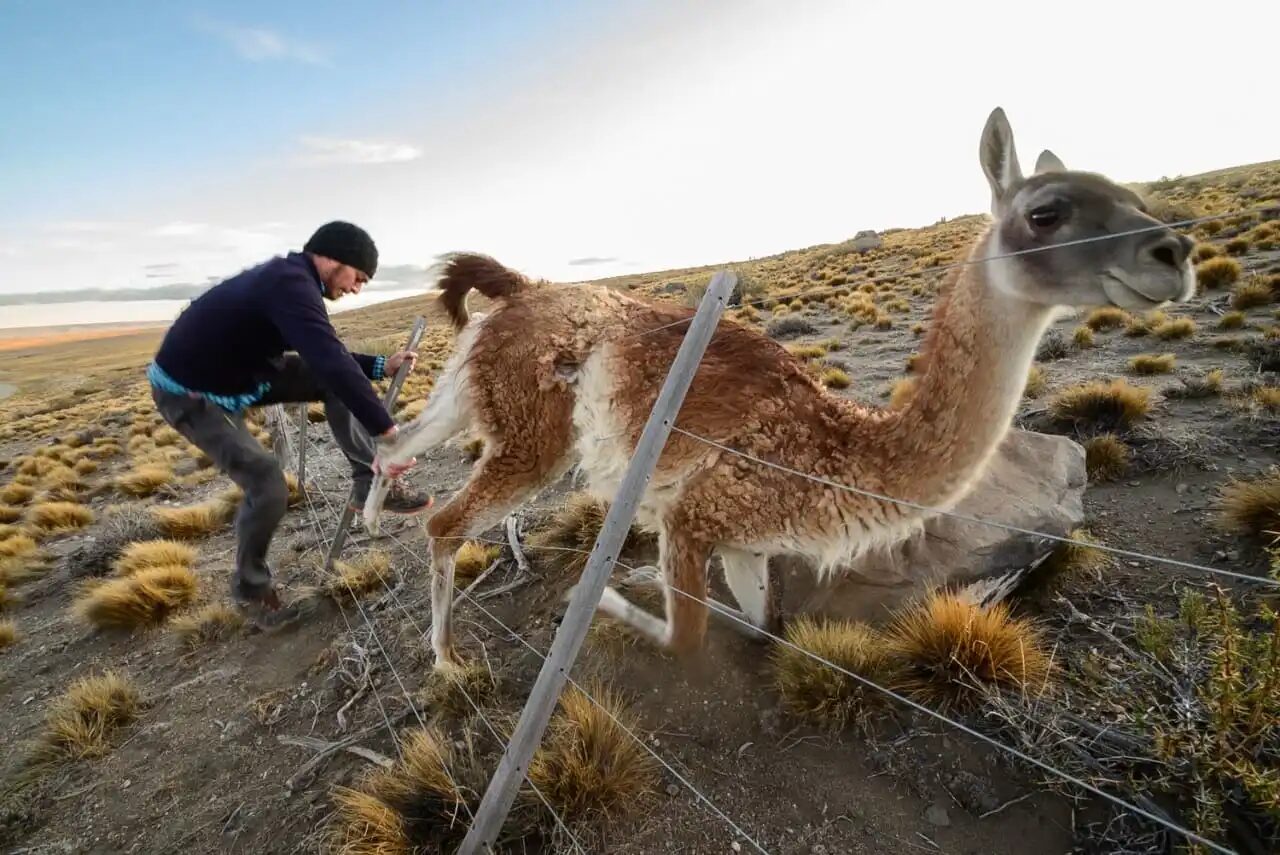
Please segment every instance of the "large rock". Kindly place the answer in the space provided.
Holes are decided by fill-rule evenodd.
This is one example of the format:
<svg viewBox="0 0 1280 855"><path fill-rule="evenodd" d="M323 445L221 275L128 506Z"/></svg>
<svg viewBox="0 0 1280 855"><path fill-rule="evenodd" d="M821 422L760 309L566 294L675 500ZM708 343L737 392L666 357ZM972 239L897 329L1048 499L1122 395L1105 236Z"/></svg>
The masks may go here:
<svg viewBox="0 0 1280 855"><path fill-rule="evenodd" d="M872 230L862 230L857 233L852 240L852 248L859 253L864 253L880 248L882 244L882 239L876 231Z"/></svg>
<svg viewBox="0 0 1280 855"><path fill-rule="evenodd" d="M810 571L787 560L783 594L785 615L807 613L878 622L903 602L938 585L965 590L966 595L986 605L997 600L1055 549L1056 542L946 515L934 515L915 536L887 550L865 556L830 581L821 584ZM953 510L957 514L1063 537L1084 521L1082 499L1086 484L1084 447L1065 437L1012 429L979 483Z"/></svg>

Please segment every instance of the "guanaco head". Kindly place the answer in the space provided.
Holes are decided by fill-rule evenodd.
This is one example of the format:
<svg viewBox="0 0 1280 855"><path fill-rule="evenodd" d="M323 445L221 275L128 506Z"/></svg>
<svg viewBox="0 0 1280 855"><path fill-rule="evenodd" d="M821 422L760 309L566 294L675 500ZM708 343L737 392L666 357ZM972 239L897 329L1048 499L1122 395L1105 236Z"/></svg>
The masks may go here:
<svg viewBox="0 0 1280 855"><path fill-rule="evenodd" d="M1081 307L1111 304L1130 310L1144 310L1189 299L1194 292L1195 278L1189 255L1194 243L1148 214L1140 196L1097 173L1068 170L1052 151L1041 152L1032 175L1024 177L1018 161L1012 131L1003 110L996 107L986 122L980 145L980 161L991 188L994 224L986 255L1021 254L990 262L993 283L1003 292L1039 305Z"/></svg>

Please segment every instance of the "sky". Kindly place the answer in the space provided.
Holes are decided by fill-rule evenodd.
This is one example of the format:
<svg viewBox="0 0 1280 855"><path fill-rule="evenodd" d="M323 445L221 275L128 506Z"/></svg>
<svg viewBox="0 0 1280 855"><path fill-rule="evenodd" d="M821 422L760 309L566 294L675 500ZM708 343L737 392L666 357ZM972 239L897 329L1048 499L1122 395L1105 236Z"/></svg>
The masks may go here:
<svg viewBox="0 0 1280 855"><path fill-rule="evenodd" d="M745 259L848 238L859 230L921 225L986 209L990 196L976 156L982 127L993 106L1006 109L1025 170L1047 146L1071 166L1132 182L1280 158L1280 117L1260 94L1274 77L1274 35L1280 28L1280 4L1256 2L917 3L792 0L465 2L257 2L0 0L0 295L205 284L300 245L327 219L349 219L369 229L380 249L384 288L417 286L416 270L444 251L483 251L529 274L565 281Z"/></svg>

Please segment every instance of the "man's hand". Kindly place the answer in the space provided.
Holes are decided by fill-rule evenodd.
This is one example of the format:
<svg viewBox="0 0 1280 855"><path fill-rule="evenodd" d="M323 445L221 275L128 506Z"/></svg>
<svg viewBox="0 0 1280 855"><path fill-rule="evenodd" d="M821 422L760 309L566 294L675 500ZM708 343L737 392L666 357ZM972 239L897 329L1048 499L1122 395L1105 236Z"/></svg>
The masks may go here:
<svg viewBox="0 0 1280 855"><path fill-rule="evenodd" d="M408 370L412 372L415 368L418 355L415 351L400 351L386 358L385 366L385 372L389 375L395 374L403 363L407 362L409 366Z"/></svg>

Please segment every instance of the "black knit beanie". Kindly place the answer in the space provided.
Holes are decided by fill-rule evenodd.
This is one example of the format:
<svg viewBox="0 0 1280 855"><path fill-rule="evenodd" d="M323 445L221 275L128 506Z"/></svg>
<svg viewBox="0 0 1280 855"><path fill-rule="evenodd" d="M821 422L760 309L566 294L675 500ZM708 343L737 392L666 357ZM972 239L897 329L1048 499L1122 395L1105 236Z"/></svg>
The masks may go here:
<svg viewBox="0 0 1280 855"><path fill-rule="evenodd" d="M320 226L303 247L304 251L327 257L355 268L363 272L372 280L376 271L378 259L377 249L369 234L356 225L342 221L333 221Z"/></svg>

